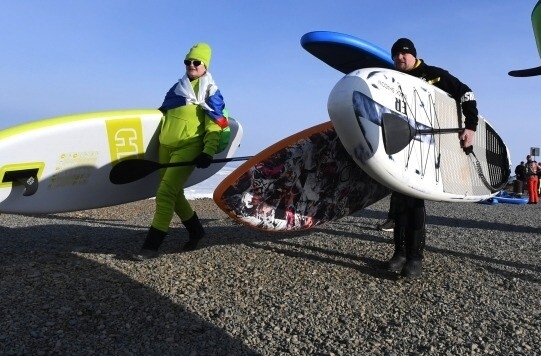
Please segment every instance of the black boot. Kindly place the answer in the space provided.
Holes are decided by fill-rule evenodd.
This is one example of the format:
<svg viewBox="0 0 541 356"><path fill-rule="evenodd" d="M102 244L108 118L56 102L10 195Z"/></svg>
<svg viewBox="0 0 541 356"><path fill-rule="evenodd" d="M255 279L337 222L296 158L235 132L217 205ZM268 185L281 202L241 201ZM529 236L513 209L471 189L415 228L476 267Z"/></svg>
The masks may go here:
<svg viewBox="0 0 541 356"><path fill-rule="evenodd" d="M422 265L424 246L425 248L425 240L426 232L424 228L418 230L406 229L405 235L406 251L406 262L403 267L401 271L401 276L408 278L416 278L421 276L423 270Z"/></svg>
<svg viewBox="0 0 541 356"><path fill-rule="evenodd" d="M147 236L139 253L132 255L133 259L138 261L142 261L158 257L159 255L158 250L164 239L167 233L162 231L158 230L151 226L147 234Z"/></svg>
<svg viewBox="0 0 541 356"><path fill-rule="evenodd" d="M189 233L189 240L183 247L183 251L192 251L196 249L198 244L201 239L206 234L200 222L196 213L194 211L194 215L188 220L182 222L185 226Z"/></svg>
<svg viewBox="0 0 541 356"><path fill-rule="evenodd" d="M399 272L402 268L406 261L405 236L405 229L396 225L393 230L394 238L394 242L395 248L394 253L390 260L385 264L385 268L390 271Z"/></svg>

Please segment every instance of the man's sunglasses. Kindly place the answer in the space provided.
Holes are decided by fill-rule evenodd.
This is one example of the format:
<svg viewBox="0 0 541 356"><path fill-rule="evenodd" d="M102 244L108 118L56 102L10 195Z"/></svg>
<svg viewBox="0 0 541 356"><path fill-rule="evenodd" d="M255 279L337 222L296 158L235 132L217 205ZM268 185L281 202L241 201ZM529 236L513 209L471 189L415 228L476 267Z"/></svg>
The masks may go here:
<svg viewBox="0 0 541 356"><path fill-rule="evenodd" d="M195 67L197 67L203 63L202 61L198 60L184 60L184 64L187 66L192 65Z"/></svg>

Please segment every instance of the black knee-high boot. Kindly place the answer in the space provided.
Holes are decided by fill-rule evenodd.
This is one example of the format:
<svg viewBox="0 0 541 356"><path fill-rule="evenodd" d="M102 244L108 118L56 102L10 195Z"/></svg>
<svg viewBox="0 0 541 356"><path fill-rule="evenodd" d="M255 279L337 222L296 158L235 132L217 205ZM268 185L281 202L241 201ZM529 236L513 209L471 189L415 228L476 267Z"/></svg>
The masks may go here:
<svg viewBox="0 0 541 356"><path fill-rule="evenodd" d="M422 276L422 262L424 255L425 239L426 233L425 229L414 230L409 228L407 228L405 232L406 257L406 261L401 271L401 275L408 278L414 278Z"/></svg>
<svg viewBox="0 0 541 356"><path fill-rule="evenodd" d="M164 239L167 233L157 229L151 226L147 234L147 236L139 253L132 255L133 259L140 261L155 258L159 256L158 250Z"/></svg>
<svg viewBox="0 0 541 356"><path fill-rule="evenodd" d="M386 262L385 268L390 271L400 272L402 268L406 261L405 235L405 229L399 226L395 226L393 230L394 238L394 245L395 247L393 255L390 260Z"/></svg>
<svg viewBox="0 0 541 356"><path fill-rule="evenodd" d="M193 216L187 220L182 222L185 226L189 234L189 240L183 247L183 251L191 251L196 249L199 242L204 236L205 232L202 226L196 213L194 212Z"/></svg>

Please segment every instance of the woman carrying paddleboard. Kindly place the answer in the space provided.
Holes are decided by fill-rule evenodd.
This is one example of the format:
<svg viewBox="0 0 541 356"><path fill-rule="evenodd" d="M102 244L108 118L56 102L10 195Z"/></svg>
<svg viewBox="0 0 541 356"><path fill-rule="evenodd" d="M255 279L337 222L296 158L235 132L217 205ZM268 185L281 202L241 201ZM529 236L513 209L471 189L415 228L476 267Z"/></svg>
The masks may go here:
<svg viewBox="0 0 541 356"><path fill-rule="evenodd" d="M422 261L424 256L426 215L424 200L407 196L393 191L391 199L390 215L394 218L395 225L393 229L395 248L393 256L387 263L386 268L392 271L400 271L402 276L409 278L418 277L422 275ZM472 146L478 122L478 113L476 101L470 88L445 70L441 68L427 65L423 60L417 58L417 53L412 41L406 38L400 38L392 46L391 53L395 68L400 71L421 79L449 93L460 105L465 118L465 129L459 134L459 143L464 148Z"/></svg>
<svg viewBox="0 0 541 356"><path fill-rule="evenodd" d="M228 126L228 121L224 114L225 106L223 98L208 69L211 57L211 47L205 43L198 43L191 48L185 58L184 63L186 70L185 74L167 93L160 109L164 114L159 139L159 163L168 163L194 161L197 165L167 168L161 172L161 181L156 194L156 211L146 238L139 253L133 256L135 260L144 260L157 257L159 248L167 233L174 214L177 214L189 233L189 240L184 246L184 250L194 250L205 232L197 216L184 195L184 184L195 168L206 168L211 164L213 156L217 151L222 130Z"/></svg>

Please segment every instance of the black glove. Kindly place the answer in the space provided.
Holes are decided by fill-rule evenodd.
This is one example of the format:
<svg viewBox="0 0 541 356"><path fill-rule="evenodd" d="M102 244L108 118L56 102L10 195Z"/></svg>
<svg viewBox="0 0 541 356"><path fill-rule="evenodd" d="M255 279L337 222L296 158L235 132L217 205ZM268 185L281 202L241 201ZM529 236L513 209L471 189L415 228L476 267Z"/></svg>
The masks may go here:
<svg viewBox="0 0 541 356"><path fill-rule="evenodd" d="M201 152L196 158L194 161L197 168L207 168L212 163L212 159L213 157L203 152Z"/></svg>

